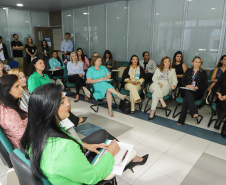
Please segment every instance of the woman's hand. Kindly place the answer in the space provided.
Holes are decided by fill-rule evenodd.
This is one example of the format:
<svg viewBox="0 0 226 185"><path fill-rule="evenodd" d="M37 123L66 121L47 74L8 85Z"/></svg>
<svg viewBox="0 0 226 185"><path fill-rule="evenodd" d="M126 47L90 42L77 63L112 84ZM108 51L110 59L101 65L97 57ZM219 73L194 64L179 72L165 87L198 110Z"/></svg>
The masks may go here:
<svg viewBox="0 0 226 185"><path fill-rule="evenodd" d="M162 89L163 85L162 83L158 83L158 84Z"/></svg>
<svg viewBox="0 0 226 185"><path fill-rule="evenodd" d="M99 148L108 149L108 145L103 143L99 144L86 144L86 149L92 152L94 152L98 154L100 154L100 153L97 149Z"/></svg>
<svg viewBox="0 0 226 185"><path fill-rule="evenodd" d="M98 81L104 80L104 78L102 77L98 79L100 80Z"/></svg>
<svg viewBox="0 0 226 185"><path fill-rule="evenodd" d="M83 74L78 74L79 77L83 77Z"/></svg>
<svg viewBox="0 0 226 185"><path fill-rule="evenodd" d="M60 69L60 67L56 67L56 69Z"/></svg>
<svg viewBox="0 0 226 185"><path fill-rule="evenodd" d="M112 142L108 147L108 152L112 154L113 157L119 152L120 148L116 140L112 140Z"/></svg>
<svg viewBox="0 0 226 185"><path fill-rule="evenodd" d="M169 87L172 89L173 90L177 87L173 85Z"/></svg>

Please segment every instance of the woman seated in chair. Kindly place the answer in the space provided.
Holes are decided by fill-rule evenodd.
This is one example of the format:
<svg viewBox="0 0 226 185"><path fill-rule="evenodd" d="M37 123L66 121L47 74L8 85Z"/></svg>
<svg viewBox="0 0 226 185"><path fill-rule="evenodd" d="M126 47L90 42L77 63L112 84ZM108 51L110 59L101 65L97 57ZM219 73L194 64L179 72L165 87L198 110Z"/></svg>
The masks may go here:
<svg viewBox="0 0 226 185"><path fill-rule="evenodd" d="M49 63L50 69L51 69L55 70L53 69L57 70L52 72L49 71L48 73L50 77L51 78L55 76L60 76L63 83L64 83L64 67L65 67L63 63L60 58L59 59L58 53L55 49L52 54L52 58L50 60L49 58Z"/></svg>
<svg viewBox="0 0 226 185"><path fill-rule="evenodd" d="M184 75L182 79L182 83L184 88L185 87L189 89L183 89L181 92L183 99L182 107L180 116L178 121L177 124L179 126L184 124L187 114L188 109L190 113L193 118L198 119L198 110L195 104L195 101L203 98L204 92L207 87L207 73L206 71L202 69L203 64L203 60L198 56L195 56L192 61L192 67L187 70Z"/></svg>
<svg viewBox="0 0 226 185"><path fill-rule="evenodd" d="M28 104L30 96L30 92L27 87L26 80L26 78L23 72L23 71L18 68L14 68L12 69L7 73L9 74L13 74L17 76L21 86L23 89L23 95L20 100L19 102L20 104L20 108L21 108L27 112L28 110Z"/></svg>
<svg viewBox="0 0 226 185"><path fill-rule="evenodd" d="M170 58L166 56L161 59L160 67L156 69L152 79L153 82L150 87L149 90L152 94L152 99L151 112L149 118L148 117L149 120L154 118L157 105L160 100L161 103L163 108L167 110L167 106L164 100L163 101L163 97L167 95L173 90L176 88L178 82L175 70L171 68L171 62Z"/></svg>
<svg viewBox="0 0 226 185"><path fill-rule="evenodd" d="M219 130L221 125L221 123L226 115L226 72L224 72L213 87L212 90L213 93L217 95L218 98L216 102L217 106L216 107L216 111L218 116L218 120L216 122L214 126L215 129ZM226 133L226 125L225 123L223 127L224 129L224 133ZM226 134L223 136L226 137Z"/></svg>
<svg viewBox="0 0 226 185"><path fill-rule="evenodd" d="M129 66L124 70L122 77L122 83L121 88L126 88L124 89L130 91L131 112L131 114L133 114L135 113L135 103L141 103L141 98L139 94L139 91L142 90L142 87L141 87L144 81L145 77L145 72L141 66L139 64L139 60L138 56L134 55L133 55L130 60Z"/></svg>
<svg viewBox="0 0 226 185"><path fill-rule="evenodd" d="M0 125L6 135L12 143L15 148L20 148L20 141L22 137L27 126L28 116L27 117L27 112L20 108L19 104L19 100L23 95L23 89L21 86L17 76L12 74L8 75L5 75L1 77L0 78Z"/></svg>
<svg viewBox="0 0 226 185"><path fill-rule="evenodd" d="M123 95L117 92L111 84L105 81L111 78L111 76L109 72L105 66L101 65L102 64L101 57L97 56L95 58L94 56L91 62L93 66L89 68L86 75L87 77L87 83L89 84L93 84L94 88L94 93L93 95L96 100L105 98L106 96L108 107L108 113L110 117L114 117L114 115L112 109L112 95L115 96L119 97L119 98L124 100L126 97L126 95Z"/></svg>
<svg viewBox="0 0 226 185"><path fill-rule="evenodd" d="M104 65L110 72L114 67L114 62L112 54L109 50L106 50L104 53L102 60L102 65Z"/></svg>
<svg viewBox="0 0 226 185"><path fill-rule="evenodd" d="M81 88L82 87L84 91L84 92L88 93L88 90L85 88L86 84L85 80L84 79L85 72L83 70L83 63L78 61L77 53L73 52L70 54L70 60L67 64L68 76L68 81L71 83L75 83L76 94L76 98L75 98L74 102L78 102L79 100L79 91ZM84 95L86 102L89 98L84 93Z"/></svg>
<svg viewBox="0 0 226 185"><path fill-rule="evenodd" d="M61 91L61 87L52 83L41 86L34 91L30 98L28 126L21 141L21 147L27 158L30 158L32 172L37 178L39 175L46 176L51 183L55 185L60 185L64 184L66 185L75 184L79 185L86 184L95 184L102 180L110 174L113 168L114 159L113 157L117 154L120 149L114 137L104 130L100 130L88 136L81 141L74 138L67 133L65 129L59 126L59 122L69 116L68 103ZM85 157L85 153L87 155L86 151L90 151L90 154L99 153L98 148L103 148L108 150L108 152L100 158L99 162L94 166L88 162L93 160ZM136 156L133 161L126 166L126 169L131 169L137 165L143 165L147 161L148 155L143 156L145 157L140 157ZM106 138L114 141L109 145L104 144Z"/></svg>
<svg viewBox="0 0 226 185"><path fill-rule="evenodd" d="M211 77L211 82L212 82L210 86L208 88L208 94L209 96L212 91L213 86L214 86L223 73L225 72L226 68L226 55L222 55L224 56L221 56L220 61L218 63L217 67L215 68ZM217 100L217 96L214 96L214 100L212 101L216 101ZM208 103L208 98L205 100L207 100L207 104L211 103L209 101Z"/></svg>

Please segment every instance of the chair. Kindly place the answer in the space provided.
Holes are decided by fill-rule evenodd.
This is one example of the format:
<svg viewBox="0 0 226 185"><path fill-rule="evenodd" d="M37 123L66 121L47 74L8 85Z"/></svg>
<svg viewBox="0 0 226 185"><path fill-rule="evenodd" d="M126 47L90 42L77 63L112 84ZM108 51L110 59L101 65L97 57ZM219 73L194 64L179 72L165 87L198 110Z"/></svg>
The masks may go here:
<svg viewBox="0 0 226 185"><path fill-rule="evenodd" d="M54 72L48 70L52 69L50 67L49 61L48 60L47 65L48 76L55 81L55 84L57 80L63 78L60 76L52 76L49 74Z"/></svg>
<svg viewBox="0 0 226 185"><path fill-rule="evenodd" d="M144 109L144 112L147 113L147 111L151 109L151 107L149 108L147 108L149 102L152 98L152 93L149 93L145 96L147 96L148 100ZM165 110L165 115L168 117L170 115L171 111L171 109L167 108L165 109L162 107L155 107L159 109L164 109ZM163 100L166 101L170 99L171 99L171 95L167 95L163 97Z"/></svg>
<svg viewBox="0 0 226 185"><path fill-rule="evenodd" d="M176 113L178 106L182 105L183 101L183 98L181 97L177 97L176 100L177 104L173 113L173 118L177 117L181 112L178 112L176 115ZM196 99L195 104L199 110L204 104L204 100L200 99L202 100L197 100ZM201 120L202 122L203 116L199 114L198 117L200 117L200 119L197 119L197 123L200 124ZM186 113L189 114L191 113Z"/></svg>
<svg viewBox="0 0 226 185"><path fill-rule="evenodd" d="M65 84L67 88L68 86L70 92L70 88L74 88L75 87L75 83L72 83L68 82L68 72L66 64L64 70L64 74Z"/></svg>
<svg viewBox="0 0 226 185"><path fill-rule="evenodd" d="M10 153L10 158L12 162L14 168L18 177L19 181L21 185L51 185L51 183L47 180L49 179L45 179L40 176L40 179L35 178L32 173L30 165L30 161L27 159L26 159L25 155L21 150L17 149Z"/></svg>
<svg viewBox="0 0 226 185"><path fill-rule="evenodd" d="M14 148L11 142L8 138L3 131L1 127L0 128L0 156L4 164L10 168L12 168L12 164L10 158L9 159L9 155L14 149Z"/></svg>
<svg viewBox="0 0 226 185"><path fill-rule="evenodd" d="M212 113L209 121L207 127L211 127L209 126L211 125L213 121L217 121L217 119L213 119L214 116L216 116L216 103L212 103L211 108Z"/></svg>
<svg viewBox="0 0 226 185"><path fill-rule="evenodd" d="M121 88L119 87L121 80L122 82L122 77L116 77L115 82L113 82L114 85L112 86L116 87L114 88L119 90ZM118 68L123 67L128 67L129 63L126 61L120 61L118 65Z"/></svg>
<svg viewBox="0 0 226 185"><path fill-rule="evenodd" d="M103 99L100 99L96 100L96 103L91 105L90 107L93 111L97 113L99 109L99 105L107 104L105 103L107 102L102 102ZM94 88L93 84L87 84L87 87L90 92L92 98L93 97L95 96L93 96L94 92ZM113 95L112 94L113 100L113 101L115 105L111 106L115 109L117 108L117 104ZM96 109L92 108L94 107L97 106L97 108Z"/></svg>

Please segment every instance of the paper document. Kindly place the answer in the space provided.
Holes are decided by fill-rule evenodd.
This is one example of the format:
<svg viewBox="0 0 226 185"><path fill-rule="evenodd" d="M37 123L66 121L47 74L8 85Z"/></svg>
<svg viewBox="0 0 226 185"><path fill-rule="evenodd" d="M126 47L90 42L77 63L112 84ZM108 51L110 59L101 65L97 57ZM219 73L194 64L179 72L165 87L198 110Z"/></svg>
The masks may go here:
<svg viewBox="0 0 226 185"><path fill-rule="evenodd" d="M74 127L74 124L67 118L63 120L60 122L60 124L61 126L66 128L66 130L67 130L72 127Z"/></svg>
<svg viewBox="0 0 226 185"><path fill-rule="evenodd" d="M192 91L196 91L196 89L193 89L185 87L181 87L179 88L184 89Z"/></svg>
<svg viewBox="0 0 226 185"><path fill-rule="evenodd" d="M113 79L103 79L105 80L101 80L96 83L104 81L109 82L113 81L111 80Z"/></svg>
<svg viewBox="0 0 226 185"><path fill-rule="evenodd" d="M53 69L49 69L49 71L56 71L61 69L55 69L57 68Z"/></svg>
<svg viewBox="0 0 226 185"><path fill-rule="evenodd" d="M131 154L134 146L126 143L118 142L119 148L120 146L120 150L114 157L114 159L115 161L113 165L113 169L111 173L117 175L122 175L124 169ZM99 155L98 153L94 159L91 164L93 165L97 164L100 159L109 151L105 149L101 149ZM111 142L111 140L107 140L106 139L105 144L110 144Z"/></svg>

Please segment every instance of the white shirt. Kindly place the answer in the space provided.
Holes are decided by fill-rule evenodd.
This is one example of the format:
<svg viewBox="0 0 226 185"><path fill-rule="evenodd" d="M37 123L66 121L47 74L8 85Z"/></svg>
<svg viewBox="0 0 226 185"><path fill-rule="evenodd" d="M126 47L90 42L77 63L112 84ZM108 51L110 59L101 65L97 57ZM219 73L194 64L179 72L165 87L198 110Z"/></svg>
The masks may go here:
<svg viewBox="0 0 226 185"><path fill-rule="evenodd" d="M0 58L3 62L5 59L4 55L3 50L0 52ZM3 49L3 45L4 44L0 43L0 49L2 49Z"/></svg>

